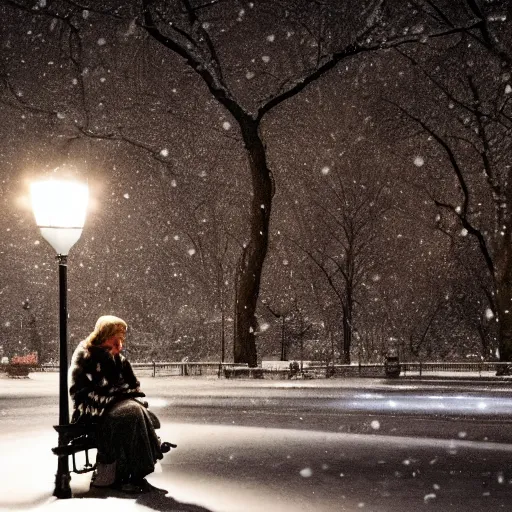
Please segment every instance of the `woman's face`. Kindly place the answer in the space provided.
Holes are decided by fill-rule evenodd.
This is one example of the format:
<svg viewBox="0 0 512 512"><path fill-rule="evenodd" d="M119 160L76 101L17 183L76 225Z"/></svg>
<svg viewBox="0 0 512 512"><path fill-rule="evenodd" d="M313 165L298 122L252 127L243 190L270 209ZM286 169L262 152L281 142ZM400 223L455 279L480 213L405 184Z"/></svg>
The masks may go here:
<svg viewBox="0 0 512 512"><path fill-rule="evenodd" d="M104 348L108 351L114 356L120 353L124 343L126 335L126 330L124 327L120 327L116 333L105 341L102 346Z"/></svg>

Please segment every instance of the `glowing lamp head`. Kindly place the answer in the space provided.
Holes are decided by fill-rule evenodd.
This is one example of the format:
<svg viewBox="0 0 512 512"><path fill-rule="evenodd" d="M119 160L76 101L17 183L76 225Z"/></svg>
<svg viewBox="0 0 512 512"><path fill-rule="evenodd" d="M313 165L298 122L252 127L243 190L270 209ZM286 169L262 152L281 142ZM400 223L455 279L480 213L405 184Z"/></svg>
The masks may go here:
<svg viewBox="0 0 512 512"><path fill-rule="evenodd" d="M41 231L42 236L56 251L60 255L67 255L72 246L77 242L81 235L85 220L88 201L88 188L86 184L70 180L50 180L33 182L30 187L32 206L36 222Z"/></svg>

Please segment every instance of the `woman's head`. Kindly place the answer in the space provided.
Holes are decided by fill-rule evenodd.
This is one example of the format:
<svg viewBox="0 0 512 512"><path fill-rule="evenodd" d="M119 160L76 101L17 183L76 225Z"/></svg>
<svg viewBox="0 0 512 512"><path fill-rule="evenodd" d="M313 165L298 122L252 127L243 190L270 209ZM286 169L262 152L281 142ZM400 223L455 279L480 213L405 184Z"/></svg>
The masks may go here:
<svg viewBox="0 0 512 512"><path fill-rule="evenodd" d="M93 332L85 339L85 345L88 346L103 347L114 355L117 355L120 351L124 342L127 328L127 323L118 317L110 315L105 316L101 316L97 321Z"/></svg>

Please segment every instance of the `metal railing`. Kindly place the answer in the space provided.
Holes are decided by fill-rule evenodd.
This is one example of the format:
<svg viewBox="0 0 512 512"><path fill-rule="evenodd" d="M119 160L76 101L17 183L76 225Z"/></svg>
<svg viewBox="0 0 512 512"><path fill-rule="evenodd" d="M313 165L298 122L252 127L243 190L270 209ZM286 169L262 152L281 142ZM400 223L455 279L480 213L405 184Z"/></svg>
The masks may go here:
<svg viewBox="0 0 512 512"><path fill-rule="evenodd" d="M131 363L137 375L151 375L152 377L161 376L204 376L213 375L222 376L225 368L239 367L243 366L247 367L247 365L231 363L209 362L153 362L149 363Z"/></svg>
<svg viewBox="0 0 512 512"><path fill-rule="evenodd" d="M473 375L484 376L494 376L498 374L500 370L512 369L512 364L505 362L400 362L401 372L402 376L412 375L421 377L436 374L440 375L454 373L461 375L465 373ZM385 366L382 362L365 364L346 365L342 364L328 365L317 365L309 367L308 370L318 373L324 372L329 373L334 376L339 375L343 376L356 375L366 376L383 375Z"/></svg>
<svg viewBox="0 0 512 512"><path fill-rule="evenodd" d="M236 368L247 367L247 364L231 363L209 362L147 362L142 363L130 363L135 371L137 376L193 376L224 375L224 368ZM32 370L46 372L59 371L59 365L42 364Z"/></svg>
<svg viewBox="0 0 512 512"><path fill-rule="evenodd" d="M248 364L209 362L156 362L132 363L137 376L188 376L195 377L216 375L220 377L235 375L234 370L248 368ZM501 370L507 369L512 370L512 364L504 362L401 362L401 376L414 376L425 377L436 374L441 376L451 374L486 377L499 375ZM357 376L380 377L385 375L384 364L380 363L345 365L340 364L320 365L316 364L303 369L302 376L306 373L310 376L318 378L327 377L344 377ZM289 369L277 369L256 367L251 370L257 370L270 378L286 378L290 371ZM48 372L59 371L58 365L44 364L36 367L32 367L30 371ZM226 375L225 369L231 369L230 375Z"/></svg>
<svg viewBox="0 0 512 512"><path fill-rule="evenodd" d="M412 374L417 374L422 377L424 374L441 373L466 373L477 374L481 376L484 374L496 374L501 369L505 369L512 364L505 362L456 362L452 363L446 362L418 362L414 363L410 362L401 363L403 375Z"/></svg>

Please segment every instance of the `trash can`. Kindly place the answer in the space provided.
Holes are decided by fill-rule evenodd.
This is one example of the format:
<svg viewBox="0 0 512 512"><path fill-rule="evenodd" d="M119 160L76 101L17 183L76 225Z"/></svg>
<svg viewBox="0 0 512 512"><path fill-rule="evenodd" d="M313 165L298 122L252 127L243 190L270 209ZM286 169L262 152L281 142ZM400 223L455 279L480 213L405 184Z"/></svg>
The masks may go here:
<svg viewBox="0 0 512 512"><path fill-rule="evenodd" d="M385 376L389 378L398 378L401 372L401 367L399 359L397 352L393 350L394 351L390 351L386 354L384 366L385 372Z"/></svg>

